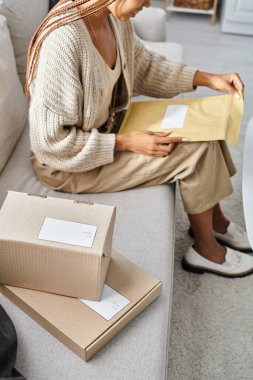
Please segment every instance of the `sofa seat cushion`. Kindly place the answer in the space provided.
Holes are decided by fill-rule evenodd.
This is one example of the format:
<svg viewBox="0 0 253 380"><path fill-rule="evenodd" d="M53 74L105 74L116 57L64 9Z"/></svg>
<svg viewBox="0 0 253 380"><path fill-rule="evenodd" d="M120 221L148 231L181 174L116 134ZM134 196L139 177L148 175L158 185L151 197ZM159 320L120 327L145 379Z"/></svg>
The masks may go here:
<svg viewBox="0 0 253 380"><path fill-rule="evenodd" d="M17 72L15 62L14 54L6 19L4 16L0 15L0 95L0 113L1 117L0 126L0 173L20 136L25 124L27 116L27 104Z"/></svg>
<svg viewBox="0 0 253 380"><path fill-rule="evenodd" d="M19 342L16 368L29 379L66 380L80 379L107 380L116 379L127 380L164 380L166 376L169 324L170 319L174 252L174 185L164 185L135 189L117 193L99 194L68 194L48 190L36 179L29 161L29 143L27 126L11 158L7 164L0 178L0 204L2 204L8 190L20 191L72 199L84 200L116 206L117 212L113 244L114 248L141 267L155 276L163 282L163 288L162 295L138 317L99 352L88 363L84 362L1 295L0 301L12 319L16 328Z"/></svg>
<svg viewBox="0 0 253 380"><path fill-rule="evenodd" d="M48 12L49 4L48 0L0 0L0 13L6 17L14 49L17 67L17 70L23 85L25 84L26 62L27 51L30 41L38 26L46 16Z"/></svg>

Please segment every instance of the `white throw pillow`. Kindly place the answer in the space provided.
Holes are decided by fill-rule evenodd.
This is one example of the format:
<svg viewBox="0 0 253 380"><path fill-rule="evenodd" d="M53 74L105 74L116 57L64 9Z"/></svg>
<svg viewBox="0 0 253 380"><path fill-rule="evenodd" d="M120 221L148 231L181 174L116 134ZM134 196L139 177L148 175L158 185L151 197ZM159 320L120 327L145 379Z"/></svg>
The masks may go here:
<svg viewBox="0 0 253 380"><path fill-rule="evenodd" d="M27 104L23 90L17 72L13 48L7 24L6 18L0 15L0 96L0 172L1 172L19 138L27 119Z"/></svg>
<svg viewBox="0 0 253 380"><path fill-rule="evenodd" d="M31 39L36 30L48 13L49 4L49 0L0 0L0 14L6 17L14 49L18 73L21 81L24 87L25 82L26 64L27 50Z"/></svg>

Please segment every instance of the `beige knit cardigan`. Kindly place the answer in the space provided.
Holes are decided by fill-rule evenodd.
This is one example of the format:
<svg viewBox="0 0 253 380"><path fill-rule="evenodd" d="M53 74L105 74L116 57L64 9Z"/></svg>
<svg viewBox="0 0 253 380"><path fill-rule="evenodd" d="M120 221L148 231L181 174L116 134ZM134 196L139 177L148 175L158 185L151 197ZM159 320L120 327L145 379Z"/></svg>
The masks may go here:
<svg viewBox="0 0 253 380"><path fill-rule="evenodd" d="M96 122L103 96L109 96L104 75L87 28L82 19L70 24L59 28L51 33L44 41L41 50L36 76L31 87L31 99L29 112L31 148L40 162L58 170L77 172L87 171L114 161L115 133L100 133ZM118 41L123 73L121 91L121 101L123 108L127 107L129 100L133 94L142 94L151 96L168 98L184 92L193 91L193 78L196 71L180 63L169 61L147 49L134 33L131 22L127 21L118 21L111 16Z"/></svg>

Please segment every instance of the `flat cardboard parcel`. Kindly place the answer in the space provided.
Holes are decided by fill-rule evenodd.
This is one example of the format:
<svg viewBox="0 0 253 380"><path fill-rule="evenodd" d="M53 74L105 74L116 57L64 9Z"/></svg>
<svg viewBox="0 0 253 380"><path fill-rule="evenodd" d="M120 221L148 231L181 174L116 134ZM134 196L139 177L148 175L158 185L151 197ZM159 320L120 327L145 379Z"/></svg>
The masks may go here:
<svg viewBox="0 0 253 380"><path fill-rule="evenodd" d="M100 298L110 261L112 245L112 240L115 217L115 207L44 196L38 196L10 191L0 211L0 284L9 285L52 293L98 301Z"/></svg>
<svg viewBox="0 0 253 380"><path fill-rule="evenodd" d="M78 299L31 290L8 286L1 286L2 293L29 315L85 361L87 361L143 310L160 295L162 286L160 281L142 270L137 266L119 254L113 252L112 258L106 280L106 284L128 299L130 303L111 319L107 320L98 314Z"/></svg>

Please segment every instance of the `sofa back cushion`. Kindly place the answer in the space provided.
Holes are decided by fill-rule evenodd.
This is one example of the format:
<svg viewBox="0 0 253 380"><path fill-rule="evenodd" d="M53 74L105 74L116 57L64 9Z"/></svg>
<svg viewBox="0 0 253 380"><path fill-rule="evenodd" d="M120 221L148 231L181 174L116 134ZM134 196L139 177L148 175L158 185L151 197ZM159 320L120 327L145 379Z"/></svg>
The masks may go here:
<svg viewBox="0 0 253 380"><path fill-rule="evenodd" d="M11 36L12 42L14 49L17 67L17 70L23 85L25 84L26 63L27 51L31 38L39 25L46 16L48 12L49 4L49 0L0 0L0 14L6 17Z"/></svg>
<svg viewBox="0 0 253 380"><path fill-rule="evenodd" d="M134 17L133 22L136 34L143 40L152 41L166 41L167 37L167 17L166 13L163 9L152 7L148 8L145 8Z"/></svg>
<svg viewBox="0 0 253 380"><path fill-rule="evenodd" d="M22 131L27 119L27 104L23 90L17 73L13 48L11 41L6 19L4 16L0 15L0 95L1 93L0 100L0 173L3 168L17 141Z"/></svg>

